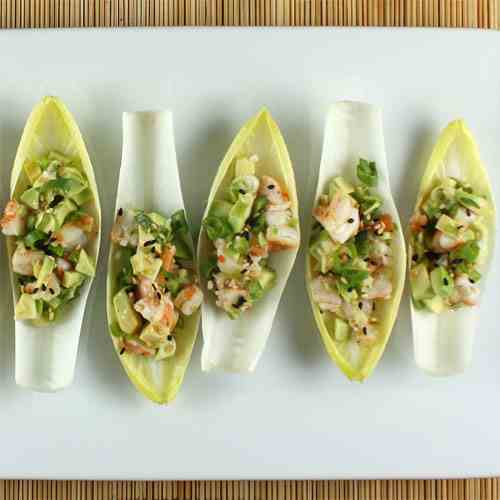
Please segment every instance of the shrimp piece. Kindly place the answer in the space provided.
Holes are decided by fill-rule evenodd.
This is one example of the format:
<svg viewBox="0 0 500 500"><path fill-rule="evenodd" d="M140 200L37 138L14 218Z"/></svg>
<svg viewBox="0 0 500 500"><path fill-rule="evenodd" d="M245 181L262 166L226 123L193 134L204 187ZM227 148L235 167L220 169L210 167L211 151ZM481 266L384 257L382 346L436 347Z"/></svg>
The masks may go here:
<svg viewBox="0 0 500 500"><path fill-rule="evenodd" d="M248 294L247 290L235 287L231 288L228 287L217 290L215 293L217 297L216 304L219 307L225 310L231 310L233 306L243 310L247 309L250 307L248 303Z"/></svg>
<svg viewBox="0 0 500 500"><path fill-rule="evenodd" d="M138 244L138 240L137 223L135 219L134 214L131 210L127 210L119 209L116 219L111 232L111 238L112 242L124 247L130 246L135 248Z"/></svg>
<svg viewBox="0 0 500 500"><path fill-rule="evenodd" d="M89 233L92 232L93 227L94 223L94 218L88 214L84 214L86 215L83 215L78 219L74 221L73 222L74 225L80 228L85 232Z"/></svg>
<svg viewBox="0 0 500 500"><path fill-rule="evenodd" d="M380 223L383 224L383 231L392 232L394 231L395 227L393 220L391 215L387 213L380 215Z"/></svg>
<svg viewBox="0 0 500 500"><path fill-rule="evenodd" d="M129 352L147 357L155 356L156 351L154 348L150 348L138 341L130 339L125 339L122 344L122 348Z"/></svg>
<svg viewBox="0 0 500 500"><path fill-rule="evenodd" d="M358 232L360 224L359 213L355 200L349 196L338 192L328 204L321 204L313 210L313 215L329 234L333 240L340 243L344 243Z"/></svg>
<svg viewBox="0 0 500 500"><path fill-rule="evenodd" d="M393 287L391 281L387 275L382 272L378 272L373 277L374 279L371 287L364 293L363 297L370 300L375 299L389 299L392 293L392 289Z"/></svg>
<svg viewBox="0 0 500 500"><path fill-rule="evenodd" d="M88 238L84 231L81 227L76 224L71 222L65 224L57 231L53 235L53 239L60 245L65 249L70 250L83 247L87 242Z"/></svg>
<svg viewBox="0 0 500 500"><path fill-rule="evenodd" d="M296 229L287 225L268 227L265 235L269 245L269 251L273 252L291 249L293 249L297 247L299 243L299 236Z"/></svg>
<svg viewBox="0 0 500 500"><path fill-rule="evenodd" d="M431 243L431 247L435 252L440 253L446 253L451 251L463 244L463 240L460 238L453 238L449 236L438 230L436 230L433 236Z"/></svg>
<svg viewBox="0 0 500 500"><path fill-rule="evenodd" d="M135 295L137 300L144 299L154 294L156 292L153 288L153 281L149 278L142 276L138 276L138 283L135 291Z"/></svg>
<svg viewBox="0 0 500 500"><path fill-rule="evenodd" d="M2 229L2 233L8 236L19 236L24 234L26 229L26 208L14 200L10 200L5 207L4 214L0 221L0 225Z"/></svg>
<svg viewBox="0 0 500 500"><path fill-rule="evenodd" d="M267 226L281 226L287 224L291 218L291 213L286 205L282 206L280 205L276 206L271 204L266 210L264 214L266 220Z"/></svg>
<svg viewBox="0 0 500 500"><path fill-rule="evenodd" d="M454 280L456 295L456 303L461 303L465 304L469 306L474 306L478 304L480 289L472 283L467 275L463 274L459 274Z"/></svg>
<svg viewBox="0 0 500 500"><path fill-rule="evenodd" d="M64 272L69 271L73 268L70 262L63 258L59 257L56 260L56 268L55 272L59 279L63 279L64 273Z"/></svg>
<svg viewBox="0 0 500 500"><path fill-rule="evenodd" d="M415 214L411 217L410 222L410 228L413 233L416 233L421 232L428 222L428 217L424 214Z"/></svg>
<svg viewBox="0 0 500 500"><path fill-rule="evenodd" d="M252 258L252 260L260 260L260 258L267 258L268 256L269 250L269 246L267 243L263 246L260 245L257 239L258 238L253 238L251 242L250 249L250 255Z"/></svg>
<svg viewBox="0 0 500 500"><path fill-rule="evenodd" d="M390 246L386 242L378 238L373 240L371 247L370 256L370 262L376 265L373 267L383 266L381 267L386 267L390 265L392 257L392 250Z"/></svg>
<svg viewBox="0 0 500 500"><path fill-rule="evenodd" d="M269 176L263 175L260 181L259 194L266 197L270 205L283 205L288 203L288 195L285 193L283 193L279 184L275 179Z"/></svg>
<svg viewBox="0 0 500 500"><path fill-rule="evenodd" d="M179 315L174 309L174 305L171 300L164 301L164 307L162 316L159 322L167 327L169 331L173 331L177 323Z"/></svg>
<svg viewBox="0 0 500 500"><path fill-rule="evenodd" d="M167 245L163 251L161 257L163 265L163 269L168 272L170 272L173 268L174 263L174 259L176 252L176 247L173 245Z"/></svg>
<svg viewBox="0 0 500 500"><path fill-rule="evenodd" d="M13 272L23 275L28 276L34 276L33 267L36 262L40 262L44 260L44 255L42 251L25 249L24 245L18 245L15 251L12 256L12 264Z"/></svg>
<svg viewBox="0 0 500 500"><path fill-rule="evenodd" d="M189 316L193 314L201 305L203 301L203 294L199 287L195 285L191 284L183 288L179 293L176 298L174 302L176 308L180 309L185 316Z"/></svg>
<svg viewBox="0 0 500 500"><path fill-rule="evenodd" d="M173 309L173 305L168 296L164 296L158 291L155 293L150 294L136 302L133 307L136 311L140 313L142 317L151 323L161 322L165 323L167 319L171 317L169 309Z"/></svg>
<svg viewBox="0 0 500 500"><path fill-rule="evenodd" d="M342 304L342 299L334 290L334 279L322 276L317 276L311 283L311 292L314 301L322 311L326 311L337 312Z"/></svg>
<svg viewBox="0 0 500 500"><path fill-rule="evenodd" d="M221 271L226 274L235 274L240 272L243 267L243 263L240 261L239 256L236 256L227 251L227 245L225 241L221 239L217 239L214 243L217 253L217 260L218 266Z"/></svg>

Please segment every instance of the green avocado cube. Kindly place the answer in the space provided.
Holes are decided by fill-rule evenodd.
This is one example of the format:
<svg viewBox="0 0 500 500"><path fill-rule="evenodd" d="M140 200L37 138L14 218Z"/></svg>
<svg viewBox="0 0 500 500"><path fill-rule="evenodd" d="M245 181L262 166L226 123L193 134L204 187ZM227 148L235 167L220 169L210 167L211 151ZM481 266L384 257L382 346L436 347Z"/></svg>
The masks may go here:
<svg viewBox="0 0 500 500"><path fill-rule="evenodd" d="M453 280L447 271L443 266L439 266L432 270L430 274L432 288L435 294L442 298L447 298L453 293L454 289L454 284Z"/></svg>
<svg viewBox="0 0 500 500"><path fill-rule="evenodd" d="M67 288L71 288L80 286L86 278L85 274L75 271L65 271L63 277L63 282L62 280L63 287Z"/></svg>
<svg viewBox="0 0 500 500"><path fill-rule="evenodd" d="M53 214L59 227L63 225L65 219L71 212L76 211L78 207L74 202L67 198L66 198L58 204L54 209Z"/></svg>
<svg viewBox="0 0 500 500"><path fill-rule="evenodd" d="M40 166L35 162L30 160L26 160L23 166L25 172L28 178L30 183L33 184L38 178L41 175L42 171Z"/></svg>
<svg viewBox="0 0 500 500"><path fill-rule="evenodd" d="M37 307L36 300L29 294L25 294L23 293L20 297L15 307L15 320L33 320L39 318L39 312Z"/></svg>
<svg viewBox="0 0 500 500"><path fill-rule="evenodd" d="M20 198L23 203L27 205L31 208L35 210L38 210L39 206L39 191L35 188L30 188L23 192L23 193Z"/></svg>
<svg viewBox="0 0 500 500"><path fill-rule="evenodd" d="M422 300L429 297L433 295L429 273L425 265L423 264L419 264L413 268L410 273L410 281L412 292L413 298L417 301Z"/></svg>
<svg viewBox="0 0 500 500"><path fill-rule="evenodd" d="M81 249L75 270L85 275L92 277L95 275L95 266L92 260L85 251L84 249Z"/></svg>
<svg viewBox="0 0 500 500"><path fill-rule="evenodd" d="M246 193L239 196L237 201L232 207L229 212L228 221L232 228L235 233L238 233L242 231L248 218L251 214L252 206L255 196L250 193Z"/></svg>
<svg viewBox="0 0 500 500"><path fill-rule="evenodd" d="M113 304L115 313L120 329L127 334L133 334L137 332L142 325L141 317L133 307L128 295L127 291L125 288L117 292L113 298Z"/></svg>

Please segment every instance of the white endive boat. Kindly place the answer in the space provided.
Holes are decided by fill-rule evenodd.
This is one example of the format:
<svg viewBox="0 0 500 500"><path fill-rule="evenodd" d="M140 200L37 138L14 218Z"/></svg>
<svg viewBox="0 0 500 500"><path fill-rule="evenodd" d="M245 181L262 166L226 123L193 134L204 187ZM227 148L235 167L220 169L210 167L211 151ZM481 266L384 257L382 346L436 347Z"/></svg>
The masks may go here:
<svg viewBox="0 0 500 500"><path fill-rule="evenodd" d="M185 211L177 164L172 116L171 111L147 112L128 112L123 114L123 137L122 160L116 202L116 215L124 214L128 211L140 211L144 214L153 212L167 218L176 212ZM110 335L119 358L130 380L141 393L154 402L162 404L167 403L174 399L182 383L191 355L198 329L200 314L199 310L188 316L183 317L171 333L175 338L175 353L163 359L153 356L149 357L131 352L123 348L123 339L116 335L117 324L121 324L116 311L113 300L120 288L117 278L124 265L130 266L130 253L127 253L126 243L120 245L112 242L108 262L107 289L107 311ZM185 238L189 251L194 259L194 249L189 231L186 231ZM139 342L139 331L135 333ZM133 309L132 314L137 316Z"/></svg>
<svg viewBox="0 0 500 500"><path fill-rule="evenodd" d="M217 369L234 372L253 372L264 350L282 294L296 257L300 240L298 221L298 203L293 169L284 140L277 125L268 111L264 109L246 123L238 133L220 165L210 192L204 220L219 206L228 205L227 197L231 182L246 176L237 173L241 161L251 173L248 177L253 184L261 182L259 194L263 192L262 180L273 177L273 184L269 186L281 198L281 193L286 196L287 216L294 219L294 227L288 226L284 230L293 232L294 244L292 248L269 254L268 262L273 276L273 284L258 301L254 302L245 289L235 292L234 288L220 291L219 300L215 297L213 281L207 281L204 271L200 273L206 299L202 313L203 336L202 369L206 371ZM201 231L198 246L198 262L202 270L214 253L214 241L209 240L205 226ZM243 275L251 259L244 251L237 256L235 279L227 277L228 287L234 286L230 282L244 283ZM221 240L216 244L227 246L244 237L251 242L254 237L251 223L242 219L241 227L234 233L241 234L231 243ZM240 301L228 306L226 311L220 308L222 293L229 295L239 293ZM251 195L241 188L242 199ZM218 263L224 262L224 256L219 254ZM264 238L266 261L268 243ZM227 310L236 316L234 320L228 316Z"/></svg>
<svg viewBox="0 0 500 500"><path fill-rule="evenodd" d="M477 206L469 209L464 206L461 210L470 216L472 224L463 227L457 226L458 230L478 232L481 236L477 258L474 263L481 278L479 282L471 278L467 278L467 286L474 294L473 301L468 305L450 308L446 307L434 312L425 307L417 308L413 299L411 303L411 312L415 360L418 367L431 375L444 376L462 373L471 362L474 338L478 322L480 294L484 286L484 277L491 263L494 252L495 228L495 206L491 186L486 169L481 161L477 144L463 120L451 122L441 134L432 153L422 179L416 205L415 212L431 196L431 192L444 181L451 178L470 186L470 190L480 196L484 203L479 211ZM417 256L410 237L409 265L412 266ZM459 276L456 272L455 283ZM440 257L438 263L445 257Z"/></svg>
<svg viewBox="0 0 500 500"><path fill-rule="evenodd" d="M71 384L73 379L81 327L93 274L92 269L75 298L61 308L56 317L48 321L42 320L15 320L15 376L17 384L38 391L54 391L62 389ZM59 154L71 159L74 169L72 175L80 176L88 186L85 200L81 205L93 220L93 227L86 246L86 252L94 264L97 260L99 248L101 219L98 193L93 170L83 139L76 123L69 111L59 99L54 97L45 97L33 110L26 124L17 153L11 177L11 199L17 200L32 183L27 174L26 164L37 160L49 154L55 155ZM21 295L21 287L16 276L12 270L12 255L16 249L16 238L8 235L7 243L13 290L14 302L17 303ZM40 307L43 301L37 301Z"/></svg>
<svg viewBox="0 0 500 500"><path fill-rule="evenodd" d="M342 208L332 207L331 188L346 202L352 203L353 213L337 231L347 230L361 219L358 228L348 235L334 234L334 241L328 224L316 222L316 233L321 234L326 244L323 248L331 249L324 255L328 262L326 269L322 269L313 256L314 252L312 245L308 250L306 258L306 283L315 319L326 349L330 357L350 380L362 381L367 378L380 360L390 336L397 315L404 286L406 259L404 240L398 213L391 193L384 141L381 111L375 106L359 102L340 102L332 106L328 114L324 134L323 150L313 207L319 207L322 199L329 202L328 208L334 226ZM369 281L367 290L363 283L351 288L350 277L363 272L370 281L369 267L372 263L372 250L361 256L357 238L363 233L368 234L374 251L382 241L374 242L386 228L367 215L365 220L363 204L355 187L361 185L357 168L361 160L367 167L373 165L373 174L379 179L370 185L368 198L372 195L377 199L377 210L390 221L390 242L385 251L389 256L373 254L379 266L379 258L386 259L387 287L392 291L382 300L374 299ZM330 265L339 253L352 249L348 256L343 254L337 270ZM320 300L331 301L327 305L316 299L325 291L327 296ZM326 284L326 289L318 290L316 286ZM353 269L350 275L345 272L350 265ZM320 238L316 238L319 245L324 245ZM362 315L367 307L371 312ZM345 297L341 288L345 283ZM315 242L312 232L311 245ZM337 324L342 331L337 333ZM354 307L346 309L352 303Z"/></svg>

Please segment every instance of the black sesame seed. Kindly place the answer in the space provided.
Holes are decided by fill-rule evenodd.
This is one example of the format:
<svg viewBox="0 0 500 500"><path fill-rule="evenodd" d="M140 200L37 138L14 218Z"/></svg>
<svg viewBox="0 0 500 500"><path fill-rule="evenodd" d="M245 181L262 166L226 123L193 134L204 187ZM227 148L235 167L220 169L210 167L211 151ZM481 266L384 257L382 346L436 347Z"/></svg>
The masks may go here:
<svg viewBox="0 0 500 500"><path fill-rule="evenodd" d="M247 240L251 239L250 238L250 233L248 231L244 231L242 234L242 237L246 239Z"/></svg>
<svg viewBox="0 0 500 500"><path fill-rule="evenodd" d="M123 354L125 351L125 347L123 347L120 351L120 355L124 355Z"/></svg>
<svg viewBox="0 0 500 500"><path fill-rule="evenodd" d="M353 291L353 288L351 287L350 286L347 290L349 293Z"/></svg>
<svg viewBox="0 0 500 500"><path fill-rule="evenodd" d="M471 212L470 209L467 208L466 210L466 214L469 218L471 216Z"/></svg>
<svg viewBox="0 0 500 500"><path fill-rule="evenodd" d="M158 293L156 294L158 299L161 300L161 293L160 292L156 292Z"/></svg>
<svg viewBox="0 0 500 500"><path fill-rule="evenodd" d="M240 296L234 306L236 308L238 308L242 306L246 301L244 297Z"/></svg>
<svg viewBox="0 0 500 500"><path fill-rule="evenodd" d="M44 285L43 283L41 287L42 291L46 291L47 287L45 284Z"/></svg>
<svg viewBox="0 0 500 500"><path fill-rule="evenodd" d="M473 284L475 283L475 280L471 278L469 278L469 282Z"/></svg>
<svg viewBox="0 0 500 500"><path fill-rule="evenodd" d="M367 328L365 327L364 326L362 330L364 335L367 335Z"/></svg>
<svg viewBox="0 0 500 500"><path fill-rule="evenodd" d="M459 230L463 228L463 225L458 225L457 228Z"/></svg>
<svg viewBox="0 0 500 500"><path fill-rule="evenodd" d="M172 335L168 335L167 337L167 341L172 341L173 340L173 336Z"/></svg>
<svg viewBox="0 0 500 500"><path fill-rule="evenodd" d="M49 287L49 291L51 294L55 294L55 293L54 289L50 288Z"/></svg>
<svg viewBox="0 0 500 500"><path fill-rule="evenodd" d="M412 256L413 263L414 262L416 262L418 260L418 256L416 254Z"/></svg>
<svg viewBox="0 0 500 500"><path fill-rule="evenodd" d="M245 190L241 189L239 189L239 193L241 194L245 194Z"/></svg>
<svg viewBox="0 0 500 500"><path fill-rule="evenodd" d="M449 282L447 278L443 278L443 284L446 286L448 286Z"/></svg>
<svg viewBox="0 0 500 500"><path fill-rule="evenodd" d="M249 269L242 269L241 272L241 274L245 274L248 270Z"/></svg>
<svg viewBox="0 0 500 500"><path fill-rule="evenodd" d="M118 210L118 216L122 216L123 214L123 210L124 209L120 208Z"/></svg>
<svg viewBox="0 0 500 500"><path fill-rule="evenodd" d="M34 288L32 293L37 293L39 290L39 288Z"/></svg>
<svg viewBox="0 0 500 500"><path fill-rule="evenodd" d="M269 185L266 187L270 190L272 190L276 187L272 184L270 185Z"/></svg>
<svg viewBox="0 0 500 500"><path fill-rule="evenodd" d="M149 246L155 243L157 241L154 239L150 240L149 240L144 243L144 246Z"/></svg>
<svg viewBox="0 0 500 500"><path fill-rule="evenodd" d="M362 309L363 305L362 302L359 302L358 305L359 309Z"/></svg>
<svg viewBox="0 0 500 500"><path fill-rule="evenodd" d="M352 222L353 224L354 220L353 218L349 218L347 222L351 224Z"/></svg>

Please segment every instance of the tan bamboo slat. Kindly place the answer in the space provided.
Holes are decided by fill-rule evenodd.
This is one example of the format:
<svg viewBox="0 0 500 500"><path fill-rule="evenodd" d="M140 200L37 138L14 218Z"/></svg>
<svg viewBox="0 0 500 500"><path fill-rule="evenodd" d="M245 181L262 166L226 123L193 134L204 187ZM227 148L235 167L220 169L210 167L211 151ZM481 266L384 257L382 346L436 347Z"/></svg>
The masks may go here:
<svg viewBox="0 0 500 500"><path fill-rule="evenodd" d="M419 26L500 28L500 0L0 0L0 28L108 27L131 26L225 25L248 26ZM157 481L153 482L133 481L24 481L12 480L0 481L0 500L130 500L183 500L192 499L215 500L307 500L311 499L346 500L498 500L500 496L500 478L457 480L285 481L211 481L189 482Z"/></svg>

